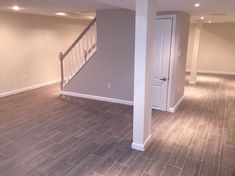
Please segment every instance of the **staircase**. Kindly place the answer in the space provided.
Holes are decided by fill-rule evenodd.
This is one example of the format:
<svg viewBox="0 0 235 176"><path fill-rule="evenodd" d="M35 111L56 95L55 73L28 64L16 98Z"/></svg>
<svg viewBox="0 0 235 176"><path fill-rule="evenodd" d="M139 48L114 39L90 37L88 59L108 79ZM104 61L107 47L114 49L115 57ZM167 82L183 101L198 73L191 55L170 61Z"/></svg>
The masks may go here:
<svg viewBox="0 0 235 176"><path fill-rule="evenodd" d="M83 67L89 60L97 50L97 42L96 17L87 27L81 34L67 50L65 53L60 52L59 58L61 66L61 91L70 81Z"/></svg>

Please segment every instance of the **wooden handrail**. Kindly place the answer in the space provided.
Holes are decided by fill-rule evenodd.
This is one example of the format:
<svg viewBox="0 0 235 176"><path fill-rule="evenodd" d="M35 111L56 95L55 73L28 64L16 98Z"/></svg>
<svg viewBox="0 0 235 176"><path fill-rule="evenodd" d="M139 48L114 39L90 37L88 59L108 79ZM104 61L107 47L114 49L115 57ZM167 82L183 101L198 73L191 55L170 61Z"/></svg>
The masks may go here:
<svg viewBox="0 0 235 176"><path fill-rule="evenodd" d="M70 52L76 45L83 37L91 27L95 24L96 20L96 19L95 17L87 27L81 34L74 42L68 49L61 57L61 60L63 60Z"/></svg>

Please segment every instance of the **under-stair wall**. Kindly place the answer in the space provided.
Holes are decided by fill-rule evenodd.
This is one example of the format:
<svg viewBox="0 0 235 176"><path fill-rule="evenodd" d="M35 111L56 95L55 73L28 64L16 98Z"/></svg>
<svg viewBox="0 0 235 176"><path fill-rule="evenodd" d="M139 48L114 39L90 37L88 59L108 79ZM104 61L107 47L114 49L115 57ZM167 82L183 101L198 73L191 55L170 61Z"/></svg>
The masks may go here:
<svg viewBox="0 0 235 176"><path fill-rule="evenodd" d="M63 94L97 99L129 104L133 100L134 62L135 18L135 12L133 11L120 9L116 10L107 10L97 11L97 48L96 52L89 60L86 64L76 75L64 88L62 92Z"/></svg>

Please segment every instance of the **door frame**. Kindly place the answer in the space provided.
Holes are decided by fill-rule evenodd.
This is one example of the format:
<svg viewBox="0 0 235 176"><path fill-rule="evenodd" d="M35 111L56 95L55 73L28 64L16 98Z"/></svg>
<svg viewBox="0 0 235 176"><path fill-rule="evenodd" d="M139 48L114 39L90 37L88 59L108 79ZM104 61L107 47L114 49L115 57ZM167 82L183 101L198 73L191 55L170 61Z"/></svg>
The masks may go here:
<svg viewBox="0 0 235 176"><path fill-rule="evenodd" d="M156 21L158 19L172 19L172 33L170 54L169 71L168 89L167 92L167 112L172 112L170 106L172 94L173 71L174 70L175 52L174 47L175 49L175 40L176 24L176 15L157 15Z"/></svg>

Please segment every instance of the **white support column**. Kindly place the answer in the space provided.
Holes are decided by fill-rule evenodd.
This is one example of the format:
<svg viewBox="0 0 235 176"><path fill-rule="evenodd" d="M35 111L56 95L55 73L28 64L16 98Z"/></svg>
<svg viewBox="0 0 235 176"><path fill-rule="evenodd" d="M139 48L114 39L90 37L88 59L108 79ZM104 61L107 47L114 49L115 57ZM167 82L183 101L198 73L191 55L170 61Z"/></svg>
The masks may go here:
<svg viewBox="0 0 235 176"><path fill-rule="evenodd" d="M137 150L144 151L151 137L151 129L152 107L152 98L153 76L153 58L155 49L153 48L154 36L156 20L156 7L155 0L136 0L136 11L135 44L135 57L134 90L134 104L133 135L133 139L132 148Z"/></svg>
<svg viewBox="0 0 235 176"><path fill-rule="evenodd" d="M199 50L200 42L201 32L203 25L203 23L199 22L197 22L196 25L195 31L193 51L191 67L191 73L190 84L194 84L196 83L197 75L198 60L199 56Z"/></svg>

